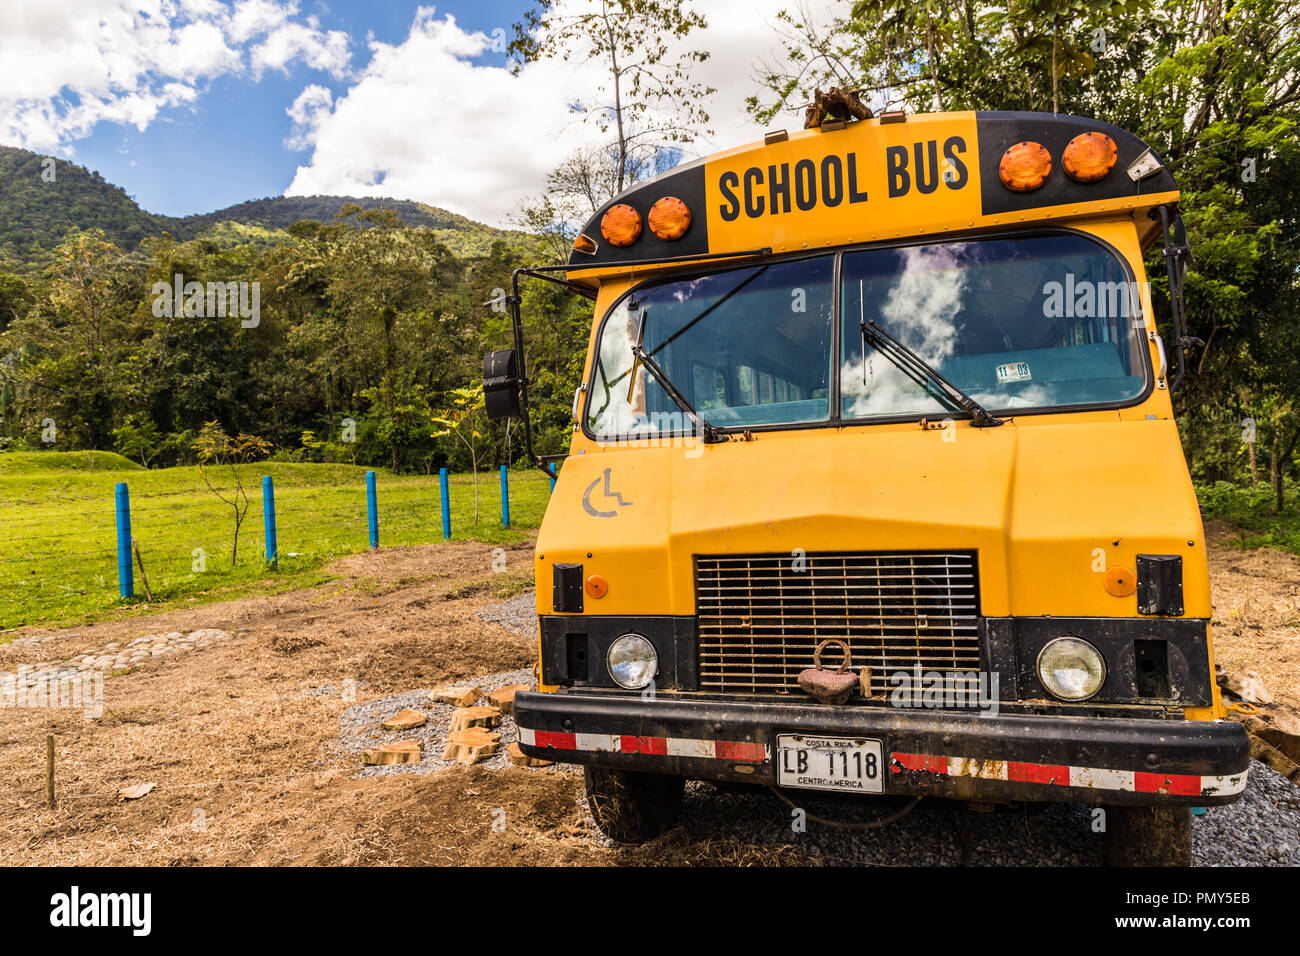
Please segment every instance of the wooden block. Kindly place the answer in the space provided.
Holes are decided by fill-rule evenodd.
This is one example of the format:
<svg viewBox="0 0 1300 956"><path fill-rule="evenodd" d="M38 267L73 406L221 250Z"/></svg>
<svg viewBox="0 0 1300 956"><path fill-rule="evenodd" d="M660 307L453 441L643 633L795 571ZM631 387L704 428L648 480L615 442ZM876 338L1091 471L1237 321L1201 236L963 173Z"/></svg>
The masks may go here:
<svg viewBox="0 0 1300 956"><path fill-rule="evenodd" d="M514 684L491 691L487 696L488 700L506 714L511 714L513 710L513 700L516 693L520 691L527 691L531 689L531 685L525 684Z"/></svg>
<svg viewBox="0 0 1300 956"><path fill-rule="evenodd" d="M458 707L469 707L477 703L482 694L481 688L467 685L445 685L434 688L429 695L429 699L438 702L449 704Z"/></svg>
<svg viewBox="0 0 1300 956"><path fill-rule="evenodd" d="M364 764L373 766L406 763L418 763L422 758L422 743L415 740L407 740L381 746L375 750L363 751L362 760Z"/></svg>
<svg viewBox="0 0 1300 956"><path fill-rule="evenodd" d="M491 728L499 725L501 721L501 713L496 707L486 706L462 707L453 713L449 727L450 732L461 731L472 727Z"/></svg>
<svg viewBox="0 0 1300 956"><path fill-rule="evenodd" d="M449 733L443 756L443 760L452 760L462 764L473 764L495 753L499 749L500 734L487 731L478 727L474 727Z"/></svg>
<svg viewBox="0 0 1300 956"><path fill-rule="evenodd" d="M552 766L554 762L529 756L523 753L517 742L511 742L507 750L507 760L513 765L523 767L539 767Z"/></svg>
<svg viewBox="0 0 1300 956"><path fill-rule="evenodd" d="M393 731L413 729L424 725L427 721L427 715L417 710L406 708L384 721L381 726L385 730Z"/></svg>

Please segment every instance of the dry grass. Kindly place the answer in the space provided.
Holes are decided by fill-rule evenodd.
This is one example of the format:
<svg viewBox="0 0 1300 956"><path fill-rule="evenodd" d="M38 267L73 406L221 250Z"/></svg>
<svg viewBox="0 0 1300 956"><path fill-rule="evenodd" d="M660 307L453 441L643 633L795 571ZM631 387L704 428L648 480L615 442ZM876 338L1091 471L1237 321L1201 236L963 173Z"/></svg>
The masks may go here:
<svg viewBox="0 0 1300 956"><path fill-rule="evenodd" d="M1214 614L1212 624L1217 664L1229 673L1251 669L1259 674L1281 708L1300 715L1300 558L1272 548L1242 550L1224 545L1235 533L1227 526L1214 521L1206 528L1210 544L1210 565Z"/></svg>

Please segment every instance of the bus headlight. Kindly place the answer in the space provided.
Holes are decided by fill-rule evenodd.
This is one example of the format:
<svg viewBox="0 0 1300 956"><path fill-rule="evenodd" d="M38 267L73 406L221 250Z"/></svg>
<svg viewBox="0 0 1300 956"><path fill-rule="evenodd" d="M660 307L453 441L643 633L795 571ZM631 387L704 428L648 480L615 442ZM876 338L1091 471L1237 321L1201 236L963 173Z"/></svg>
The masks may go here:
<svg viewBox="0 0 1300 956"><path fill-rule="evenodd" d="M1069 701L1081 701L1089 699L1099 691L1106 678L1105 660L1095 647L1083 640L1068 636L1055 639L1042 648L1037 660L1037 672L1044 687L1057 698Z"/></svg>
<svg viewBox="0 0 1300 956"><path fill-rule="evenodd" d="M657 672L658 666L657 654L652 644L642 636L634 633L629 633L621 636L612 643L607 654L607 668L613 680L621 687L632 690L638 690L650 684Z"/></svg>

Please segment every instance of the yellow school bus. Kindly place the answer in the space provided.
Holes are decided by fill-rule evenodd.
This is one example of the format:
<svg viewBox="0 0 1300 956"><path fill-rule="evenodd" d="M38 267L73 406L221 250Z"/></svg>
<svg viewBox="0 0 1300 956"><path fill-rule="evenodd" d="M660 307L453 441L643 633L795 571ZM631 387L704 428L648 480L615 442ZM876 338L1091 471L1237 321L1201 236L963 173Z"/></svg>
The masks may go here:
<svg viewBox="0 0 1300 956"><path fill-rule="evenodd" d="M821 791L884 798L945 798L993 804L1066 800L1102 808L1111 862L1188 862L1192 808L1234 802L1246 786L1248 737L1226 714L1215 684L1205 535L1169 400L1182 372L1181 286L1188 255L1175 182L1159 157L1131 133L1088 118L1032 113L968 112L884 116L768 136L642 181L608 202L582 229L567 265L520 272L553 280L594 299L595 315L571 439L535 548L540 686L514 700L521 747L527 755L583 765L594 820L615 841L649 840L678 819L686 779L775 788L790 800ZM515 347L484 359L489 413L528 417L515 275ZM1175 339L1166 347L1157 329L1142 254L1156 242L1164 247Z"/></svg>

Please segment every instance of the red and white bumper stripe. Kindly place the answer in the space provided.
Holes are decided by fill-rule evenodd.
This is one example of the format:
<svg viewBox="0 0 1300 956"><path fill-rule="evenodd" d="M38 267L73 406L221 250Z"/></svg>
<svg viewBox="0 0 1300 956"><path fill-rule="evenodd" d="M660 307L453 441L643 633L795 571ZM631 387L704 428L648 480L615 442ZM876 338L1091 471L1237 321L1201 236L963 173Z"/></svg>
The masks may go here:
<svg viewBox="0 0 1300 956"><path fill-rule="evenodd" d="M1090 789L1191 796L1219 796L1241 793L1246 785L1247 773L1217 776L1161 773L949 756L893 752L890 763L892 774L918 770L938 775ZM520 727L520 743L526 746L574 751L675 756L725 760L733 762L762 763L771 760L771 748L762 743L681 738L543 731Z"/></svg>
<svg viewBox="0 0 1300 956"><path fill-rule="evenodd" d="M1246 785L1247 773L1214 776L1158 773L1034 763L893 752L891 756L891 772L924 771L943 776L1042 784L1081 788L1195 796L1229 795L1242 792Z"/></svg>
<svg viewBox="0 0 1300 956"><path fill-rule="evenodd" d="M770 748L761 743L680 738L542 731L520 728L520 743L526 746L549 747L560 750L591 751L720 759L736 762L761 763L770 759Z"/></svg>

